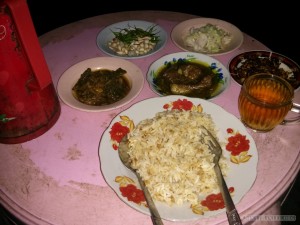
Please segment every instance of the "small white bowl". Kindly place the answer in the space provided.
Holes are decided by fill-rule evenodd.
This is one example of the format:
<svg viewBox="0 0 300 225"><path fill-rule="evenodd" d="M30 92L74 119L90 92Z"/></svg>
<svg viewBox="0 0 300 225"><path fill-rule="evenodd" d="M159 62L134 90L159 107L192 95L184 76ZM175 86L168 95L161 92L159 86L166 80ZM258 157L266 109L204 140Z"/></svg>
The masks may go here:
<svg viewBox="0 0 300 225"><path fill-rule="evenodd" d="M239 28L229 22L214 18L194 18L182 22L176 25L173 29L171 33L171 38L174 44L181 49L187 51L201 53L206 54L212 56L227 54L234 51L241 46L244 40L243 34ZM219 51L215 52L195 51L194 48L190 47L186 45L184 40L189 34L191 28L199 28L204 26L208 24L211 24L225 31L230 34L231 40L228 45L224 46L224 49L220 49Z"/></svg>
<svg viewBox="0 0 300 225"><path fill-rule="evenodd" d="M163 92L157 84L156 79L160 71L165 68L169 64L174 64L179 60L183 60L189 62L198 63L206 66L212 70L219 79L217 88L207 97L196 96L192 96L183 94L179 94L190 97L197 97L205 99L212 99L218 96L229 86L230 82L230 75L227 69L222 63L215 59L209 56L200 53L188 52L179 52L166 55L153 62L150 66L147 75L147 80L151 88L154 92L160 96L171 95L179 95L176 93L171 93L167 94Z"/></svg>
<svg viewBox="0 0 300 225"><path fill-rule="evenodd" d="M146 57L156 53L157 52L161 50L165 47L167 40L168 37L166 32L163 28L156 24L151 22L140 20L131 20L127 21L124 21L112 24L104 28L97 36L97 40L96 40L98 48L104 52L105 53L111 56L116 57L127 59L133 59ZM118 32L123 29L129 29L130 27L134 27L144 29L142 30L147 30L151 27L154 27L154 31L157 35L159 39L159 41L152 50L147 53L147 54L135 56L121 55L118 54L108 47L108 42L112 40L116 36L112 33L114 32Z"/></svg>
<svg viewBox="0 0 300 225"><path fill-rule="evenodd" d="M141 69L131 62L127 60L118 58L108 57L96 57L88 59L82 61L69 67L61 76L58 82L57 89L58 94L61 100L67 105L71 107L82 111L91 112L98 112L116 109L127 104L131 101L138 96L142 89L144 84L144 78ZM81 76L81 75L87 68L91 68L93 70L104 69L115 70L121 68L128 72L124 75L128 80L131 86L131 90L125 97L114 103L107 105L98 106L88 105L80 102L73 96L72 92L72 88L76 83Z"/></svg>

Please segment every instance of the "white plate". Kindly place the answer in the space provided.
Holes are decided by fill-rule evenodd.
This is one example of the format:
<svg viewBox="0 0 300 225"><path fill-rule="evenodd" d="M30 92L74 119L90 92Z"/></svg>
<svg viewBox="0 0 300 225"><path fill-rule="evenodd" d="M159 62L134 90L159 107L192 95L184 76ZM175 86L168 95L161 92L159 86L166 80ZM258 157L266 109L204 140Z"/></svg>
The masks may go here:
<svg viewBox="0 0 300 225"><path fill-rule="evenodd" d="M232 35L232 39L228 45L222 50L218 52L214 53L203 52L199 51L199 53L202 53L210 55L219 55L228 53L233 51L239 47L240 47L243 42L244 38L243 34L237 27L230 23L222 20L211 18L194 18L196 19L192 19L184 21L180 23L174 27L171 33L171 38L175 45L183 50L195 52L193 48L189 47L184 44L184 38L189 34L189 30L194 27L195 28L199 28L206 25L208 23L216 26L226 31Z"/></svg>
<svg viewBox="0 0 300 225"><path fill-rule="evenodd" d="M153 62L150 66L147 75L147 80L149 84L151 89L157 94L161 96L165 95L159 88L155 83L155 79L158 73L166 64L171 63L177 62L179 60L185 60L190 62L194 62L204 64L212 69L215 74L219 76L220 80L217 89L206 99L212 99L218 96L226 90L229 85L231 80L230 75L228 70L222 63L215 59L209 56L200 53L190 52L179 52L166 55Z"/></svg>
<svg viewBox="0 0 300 225"><path fill-rule="evenodd" d="M105 53L111 56L112 56L130 59L146 57L155 53L162 49L165 45L167 41L167 35L166 31L156 24L151 22L140 20L128 20L130 21L125 21L116 23L108 26L103 29L97 36L97 46ZM137 56L120 55L115 52L108 47L108 42L112 40L115 36L112 32L117 32L121 30L119 29L129 28L129 26L131 27L135 27L140 28L144 30L148 29L153 26L155 26L155 32L157 32L157 34L160 40L153 49L146 54Z"/></svg>
<svg viewBox="0 0 300 225"><path fill-rule="evenodd" d="M95 58L87 59L76 64L72 66L65 71L60 78L58 82L57 88L58 94L62 101L69 106L83 111L94 112L104 111L114 109L123 106L131 101L139 94L143 87L144 81L144 77L141 70L134 64L124 59L115 58L111 57L97 57ZM129 81L131 85L131 89L129 93L122 99L114 103L108 105L100 106L95 106L84 104L75 99L72 93L72 89L82 74L87 68L91 68L93 70L104 69L115 70L121 68L127 71L125 75Z"/></svg>
<svg viewBox="0 0 300 225"><path fill-rule="evenodd" d="M99 153L102 173L109 186L115 191L119 198L131 207L145 214L150 215L148 208L141 204L137 204L122 196L120 189L120 182L124 182L133 181L135 185L139 188L138 182L134 174L125 167L119 159L117 150L119 142L128 131L134 127L131 126L145 119L154 117L157 112L167 110L171 110L174 102L179 103L179 107L183 105L191 107L189 104L183 104L185 99L194 106L202 105L203 111L211 115L219 130L218 137L221 142L228 143L228 138L238 134L245 135L246 140L249 140L250 149L247 154L240 158L240 164L231 163L230 158L230 152L224 149L222 154L227 158L229 166L228 176L225 178L228 188L234 187L233 200L236 204L245 196L253 184L256 178L257 170L258 155L255 142L239 119L226 111L221 107L208 101L196 98L190 98L182 96L166 96L147 99L135 104L128 109L122 112L113 119L110 125L103 134L99 147ZM220 213L225 213L225 208L214 211L205 211L203 216L192 210L202 208L192 208L188 205L170 207L163 203L157 202L155 203L162 218L166 220L175 221L186 221L212 217ZM116 141L114 134L119 134ZM251 158L246 162L246 157ZM238 157L231 159L236 161ZM189 107L185 110L191 110Z"/></svg>

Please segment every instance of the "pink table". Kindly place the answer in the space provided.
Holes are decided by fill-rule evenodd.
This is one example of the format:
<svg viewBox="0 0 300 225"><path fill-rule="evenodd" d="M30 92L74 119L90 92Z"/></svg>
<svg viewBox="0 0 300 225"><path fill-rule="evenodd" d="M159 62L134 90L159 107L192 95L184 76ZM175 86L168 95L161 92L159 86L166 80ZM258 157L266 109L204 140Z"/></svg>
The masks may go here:
<svg viewBox="0 0 300 225"><path fill-rule="evenodd" d="M114 192L106 183L101 173L98 152L98 148L101 135L115 116L135 103L147 98L156 96L145 81L143 89L139 96L124 107L105 112L93 113L78 111L61 102L62 109L61 116L55 125L45 134L31 141L21 144L10 145L0 144L0 201L6 208L23 221L29 224L82 225L108 224L113 225L127 224L134 225L148 225L152 224L149 216L143 214L133 209L120 200ZM299 170L300 164L299 152L300 148L300 128L298 124L294 126L279 126L269 133L259 134L249 131L256 143L259 155L257 178L252 188L236 206L242 218L264 214L268 210L271 215L278 214L278 203L280 198L289 187ZM40 40L55 86L60 76L68 67L85 59L106 55L99 50L96 45L96 36L105 26L120 21L138 19L151 21L157 23L169 33L177 23L196 16L172 12L148 11L135 11L103 15L90 18L58 28L40 37ZM220 105L229 112L239 117L237 106L237 98L240 86L232 80L229 89L212 101ZM230 54L215 57L226 66L232 57L241 52L251 50L267 50L266 46L244 33L244 43L240 48ZM155 60L166 54L181 51L174 45L169 37L168 41L164 49L151 56L131 61L140 67L145 76L149 65ZM176 222L164 221L165 225L227 224L227 219L224 213L214 218L188 222ZM300 102L300 92L295 97L296 102Z"/></svg>

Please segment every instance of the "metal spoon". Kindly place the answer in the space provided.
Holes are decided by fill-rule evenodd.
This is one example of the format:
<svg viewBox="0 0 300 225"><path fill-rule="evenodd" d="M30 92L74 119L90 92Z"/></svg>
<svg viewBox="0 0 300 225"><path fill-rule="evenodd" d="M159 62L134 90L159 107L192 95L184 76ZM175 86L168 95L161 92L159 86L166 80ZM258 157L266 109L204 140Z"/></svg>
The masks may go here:
<svg viewBox="0 0 300 225"><path fill-rule="evenodd" d="M136 176L143 191L147 204L149 208L153 225L163 225L162 219L161 218L156 207L148 189L145 184L141 177L137 171L131 167L131 163L130 158L128 152L128 146L127 144L128 140L126 135L125 135L119 145L118 151L120 159L125 166L135 173Z"/></svg>
<svg viewBox="0 0 300 225"><path fill-rule="evenodd" d="M218 182L222 196L223 197L226 208L226 212L229 224L232 225L242 225L242 222L238 213L236 209L230 194L219 165L219 161L222 154L222 149L219 143L218 142L210 132L203 126L202 125L202 130L206 131L207 135L211 138L208 141L209 148L214 155L213 161L214 163L214 168Z"/></svg>

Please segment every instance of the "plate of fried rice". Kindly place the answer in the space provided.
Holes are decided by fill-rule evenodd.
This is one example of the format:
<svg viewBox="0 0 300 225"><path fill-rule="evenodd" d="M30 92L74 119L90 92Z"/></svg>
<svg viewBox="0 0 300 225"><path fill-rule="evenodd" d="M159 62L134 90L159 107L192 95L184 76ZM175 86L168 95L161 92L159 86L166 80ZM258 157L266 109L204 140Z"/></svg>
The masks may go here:
<svg viewBox="0 0 300 225"><path fill-rule="evenodd" d="M107 183L115 192L119 198L131 207L145 214L150 215L145 198L134 173L124 166L118 157L118 146L125 135L128 139L127 145L132 167L137 170L148 188L162 219L173 221L187 221L212 217L225 212L225 206L219 189L214 171L213 155L207 145L207 134L200 128L203 126L210 131L219 142L224 152L219 163L233 201L237 205L251 188L256 178L257 170L258 155L255 143L253 139L239 119L219 106L206 100L176 95L169 96L150 98L137 103L119 114L113 119L101 138L99 152L101 171Z"/></svg>

